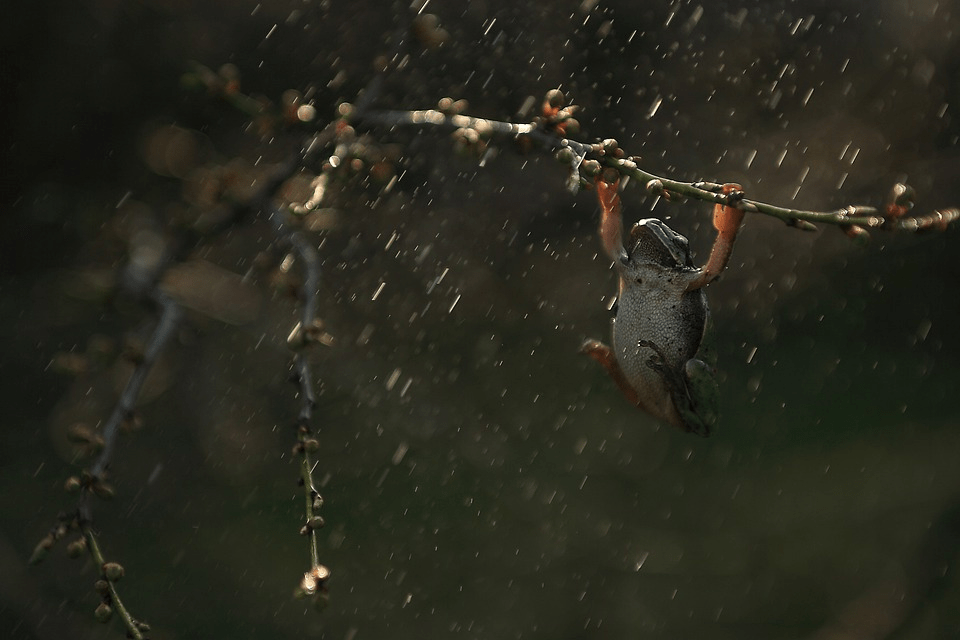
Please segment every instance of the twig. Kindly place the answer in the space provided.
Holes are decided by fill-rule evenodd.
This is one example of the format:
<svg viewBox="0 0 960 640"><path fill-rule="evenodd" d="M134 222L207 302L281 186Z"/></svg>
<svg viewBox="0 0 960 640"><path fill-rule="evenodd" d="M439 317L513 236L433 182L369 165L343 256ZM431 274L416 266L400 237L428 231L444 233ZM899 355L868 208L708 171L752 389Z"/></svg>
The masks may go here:
<svg viewBox="0 0 960 640"><path fill-rule="evenodd" d="M94 562L105 574L103 579L107 592L103 595L104 601L96 612L98 619L106 623L113 610L117 611L131 638L142 639L142 629L147 628L133 618L121 600L113 579L105 571L106 563L92 528L91 493L106 497L112 495L112 489L106 481L105 475L112 459L123 422L132 419L136 402L144 383L158 356L174 333L181 317L181 309L174 301L158 293L156 297L162 310L158 323L142 355L128 381L112 414L103 429L103 449L94 463L84 475L82 490L78 504L76 521L86 543L87 548Z"/></svg>
<svg viewBox="0 0 960 640"><path fill-rule="evenodd" d="M103 429L104 447L89 471L91 476L101 478L109 466L123 422L132 418L136 402L142 387L156 359L174 332L180 320L182 312L178 304L163 294L157 294L156 299L162 310L158 323L142 355L127 383L114 410ZM88 519L90 515L84 514Z"/></svg>
<svg viewBox="0 0 960 640"><path fill-rule="evenodd" d="M857 227L895 231L912 232L935 228L942 229L960 218L960 209L952 208L936 211L926 215L902 217L909 206L899 207L895 215L891 215L889 204L885 210L863 205L852 205L831 211L813 211L783 207L744 198L736 194L725 195L720 192L721 185L708 182L683 182L661 177L640 168L634 159L624 157L617 147L616 141L606 140L602 143L590 144L561 136L556 131L545 127L542 120L527 124L520 124L456 114L449 114L436 110L390 111L369 112L357 115L353 124L391 128L406 127L437 128L441 130L475 129L481 137L525 138L550 151L569 149L572 154L570 162L574 172L579 171L585 160L593 159L641 182L651 193L659 195L678 195L734 207L747 212L765 214L782 220L788 224L806 230L815 230L813 223L831 224L845 228Z"/></svg>
<svg viewBox="0 0 960 640"><path fill-rule="evenodd" d="M95 534L89 521L81 521L79 526L84 539L95 566L100 569L102 576L96 585L97 589L102 591L103 602L97 611L97 615L104 623L108 620L112 612L116 611L127 630L128 637L137 640L143 640L143 632L149 630L149 626L136 620L130 613L122 601L116 587L116 582L123 574L123 569L117 563L107 563L100 548Z"/></svg>
<svg viewBox="0 0 960 640"><path fill-rule="evenodd" d="M72 557L78 557L86 550L102 574L95 587L103 600L95 612L97 620L105 623L111 618L114 611L118 612L130 638L141 639L150 626L134 619L120 598L115 583L123 576L123 568L118 563L106 562L92 527L92 495L108 499L114 493L106 478L117 444L123 423L133 419L136 402L146 379L159 354L175 332L182 313L180 307L171 299L159 293L154 296L162 310L152 335L99 438L102 448L95 462L78 477L70 477L65 484L68 491L80 491L77 507L73 513L61 515L57 524L35 549L31 562L36 563L43 559L56 542L72 531L80 530L82 539L68 545L67 552Z"/></svg>
<svg viewBox="0 0 960 640"><path fill-rule="evenodd" d="M320 562L318 530L324 526L324 520L318 513L323 504L323 500L314 482L313 473L315 466L310 457L319 450L319 442L313 435L311 424L316 401L313 378L306 349L311 343L328 341L329 336L322 332L322 324L316 317L317 297L320 281L320 261L315 248L299 231L289 229L285 221L286 213L275 206L271 206L269 216L276 234L280 241L290 245L303 263L304 281L301 290L301 308L300 320L287 339L288 345L295 350L294 363L294 381L298 386L301 404L297 422L297 443L293 450L300 458L300 484L304 487L305 507L305 522L299 533L307 537L311 563L310 570L305 572L296 593L300 595L314 597L315 606L322 609L327 603L326 583L330 575L329 569Z"/></svg>

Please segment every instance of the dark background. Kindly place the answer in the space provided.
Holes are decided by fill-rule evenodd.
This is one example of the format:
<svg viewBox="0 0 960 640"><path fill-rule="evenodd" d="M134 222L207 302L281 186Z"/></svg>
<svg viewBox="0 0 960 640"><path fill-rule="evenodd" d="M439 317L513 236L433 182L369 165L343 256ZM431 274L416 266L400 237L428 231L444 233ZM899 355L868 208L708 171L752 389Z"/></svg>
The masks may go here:
<svg viewBox="0 0 960 640"><path fill-rule="evenodd" d="M320 391L318 470L326 502L321 558L332 570L330 607L321 615L289 596L308 564L291 426L297 410L284 342L298 308L263 276L239 282L271 235L258 220L197 251L180 285L193 309L143 391L143 430L123 441L113 469L119 496L95 511L106 553L127 567L120 593L159 638L369 637L582 638L942 638L960 635L960 587L954 575L960 529L958 276L958 233L875 237L862 249L831 228L805 234L761 216L749 216L725 278L709 288L721 370L722 424L706 441L660 426L625 403L600 369L575 352L584 337L606 338L614 277L598 253L595 199L564 191L565 171L547 156L519 154L508 145L482 163L457 156L444 135L382 132L377 137L404 145L403 176L389 194L361 184L333 196L337 225L314 236L325 266L319 311L338 342L314 356ZM93 622L95 569L56 550L38 569L25 566L33 546L71 501L61 486L79 468L64 435L70 423L106 419L130 369L112 358L124 336L149 336L151 313L129 300L99 301L96 281L123 263L129 238L178 214L191 172L232 163L269 165L288 154L296 134L261 137L230 107L179 85L188 61L238 65L246 92L277 98L285 89L309 90L323 120L370 82L375 58L410 18L409 6L384 2L106 2L12 5L2 29L3 180L0 391L5 412L0 457L0 633L9 638L123 637L119 626ZM918 212L958 205L958 16L953 2L681 2L433 3L450 38L435 51L413 50L403 68L389 73L378 106L394 109L428 108L444 95L469 99L473 114L509 120L526 99L559 85L582 107L583 141L612 136L648 170L671 177L741 182L752 199L817 210L857 203L880 205L891 184L904 179L918 189ZM658 202L653 212L689 237L702 262L710 246L709 206ZM188 133L194 153L158 168L148 142L174 123ZM628 218L646 217L654 203L633 185L623 194ZM85 374L61 373L69 352L84 355ZM897 634L865 635L883 622Z"/></svg>

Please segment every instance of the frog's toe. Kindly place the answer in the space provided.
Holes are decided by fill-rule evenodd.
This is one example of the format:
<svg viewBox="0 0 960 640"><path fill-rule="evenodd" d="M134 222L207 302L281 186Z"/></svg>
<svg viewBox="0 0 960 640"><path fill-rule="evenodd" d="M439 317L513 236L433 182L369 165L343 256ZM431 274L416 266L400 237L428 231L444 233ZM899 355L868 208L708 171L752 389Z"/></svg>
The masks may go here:
<svg viewBox="0 0 960 640"><path fill-rule="evenodd" d="M612 351L609 346L598 340L592 339L586 339L580 346L578 350L581 353L589 356L599 361L601 360L605 360L612 355Z"/></svg>

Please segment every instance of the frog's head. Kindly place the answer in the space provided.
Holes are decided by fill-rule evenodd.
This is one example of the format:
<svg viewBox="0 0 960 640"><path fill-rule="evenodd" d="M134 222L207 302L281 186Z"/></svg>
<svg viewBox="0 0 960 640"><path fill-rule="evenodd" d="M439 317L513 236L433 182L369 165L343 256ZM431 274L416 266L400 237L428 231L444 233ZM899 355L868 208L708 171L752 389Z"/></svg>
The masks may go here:
<svg viewBox="0 0 960 640"><path fill-rule="evenodd" d="M688 240L680 234L675 232L661 220L654 218L649 218L638 221L631 230L628 252L630 259L636 262L652 263L671 269L679 269L690 268L694 266L690 256Z"/></svg>

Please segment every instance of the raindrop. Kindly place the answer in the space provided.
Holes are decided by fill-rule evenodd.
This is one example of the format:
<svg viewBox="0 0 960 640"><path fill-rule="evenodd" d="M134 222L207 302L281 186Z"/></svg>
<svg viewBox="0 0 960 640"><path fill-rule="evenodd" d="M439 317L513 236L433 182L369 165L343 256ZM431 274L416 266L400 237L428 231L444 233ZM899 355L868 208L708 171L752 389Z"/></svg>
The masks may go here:
<svg viewBox="0 0 960 640"><path fill-rule="evenodd" d="M385 386L387 391L391 391L399 379L401 372L400 368L396 368L391 374L387 380Z"/></svg>
<svg viewBox="0 0 960 640"><path fill-rule="evenodd" d="M696 26L702 17L704 12L702 5L697 5L694 9L692 14L688 20L684 25L682 31L689 34Z"/></svg>
<svg viewBox="0 0 960 640"><path fill-rule="evenodd" d="M401 442L394 453L391 460L392 464L397 465L402 461L407 452L409 448L407 442Z"/></svg>
<svg viewBox="0 0 960 640"><path fill-rule="evenodd" d="M778 158L776 162L776 166L779 168L782 164L787 154L788 150L788 149L784 148L782 152Z"/></svg>
<svg viewBox="0 0 960 640"><path fill-rule="evenodd" d="M651 106L646 116L647 119L651 119L656 113L660 107L663 100L662 96L658 95Z"/></svg>
<svg viewBox="0 0 960 640"><path fill-rule="evenodd" d="M452 312L458 303L461 298L461 294L457 294L456 298L454 300L450 306L448 310L448 313L452 313Z"/></svg>

